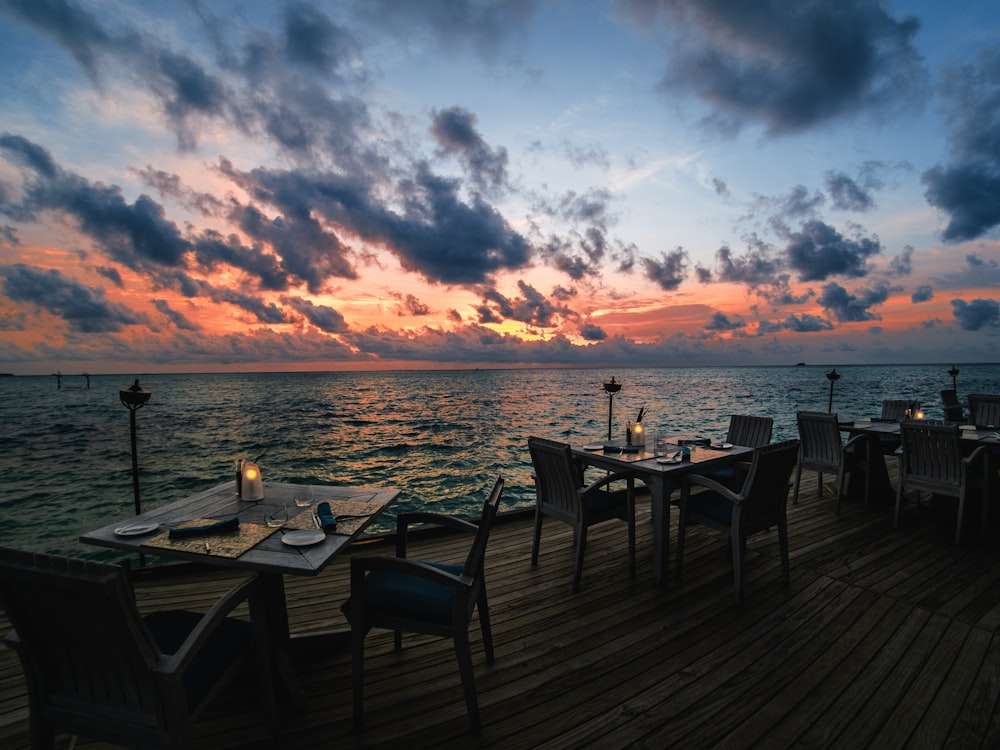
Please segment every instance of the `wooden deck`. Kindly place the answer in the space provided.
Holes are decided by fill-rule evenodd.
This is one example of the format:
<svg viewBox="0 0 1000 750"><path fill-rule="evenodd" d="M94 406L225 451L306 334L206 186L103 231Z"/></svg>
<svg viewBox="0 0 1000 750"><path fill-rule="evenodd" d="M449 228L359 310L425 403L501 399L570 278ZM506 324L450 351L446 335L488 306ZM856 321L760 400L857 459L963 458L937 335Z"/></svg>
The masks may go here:
<svg viewBox="0 0 1000 750"><path fill-rule="evenodd" d="M369 635L366 665L367 724L363 735L354 732L350 716L350 665L347 653L314 653L297 665L310 702L306 714L285 716L282 747L529 748L730 748L841 747L1000 748L997 708L1000 686L1000 556L994 532L988 540L973 532L959 547L952 542L954 515L928 509L893 532L889 504L847 505L838 517L829 494L818 500L812 473L801 503L790 508L792 581L787 588L780 581L775 534L763 534L750 541L744 606L735 606L725 542L711 530L696 528L689 540L683 584L659 590L650 585L651 530L647 503L640 504L638 575L628 577L624 525L610 523L591 530L581 593L571 592L571 539L568 526L546 524L539 567L530 567L531 521L527 516L497 525L486 561L497 659L485 665L477 629L472 630L477 683L484 724L478 736L470 732L450 642L417 636L405 637L403 651L394 653L388 632ZM267 747L260 707L250 677L217 701L200 725L199 748ZM345 627L338 607L347 594L347 560L338 560L318 579L288 579L290 618L296 633ZM0 748L26 747L27 710L20 668L13 653L0 648ZM228 580L215 572L178 582L138 581L141 607L209 605ZM420 540L416 557L459 560L468 539L431 535ZM363 553L392 554L388 543L362 546ZM81 740L78 749L105 747Z"/></svg>

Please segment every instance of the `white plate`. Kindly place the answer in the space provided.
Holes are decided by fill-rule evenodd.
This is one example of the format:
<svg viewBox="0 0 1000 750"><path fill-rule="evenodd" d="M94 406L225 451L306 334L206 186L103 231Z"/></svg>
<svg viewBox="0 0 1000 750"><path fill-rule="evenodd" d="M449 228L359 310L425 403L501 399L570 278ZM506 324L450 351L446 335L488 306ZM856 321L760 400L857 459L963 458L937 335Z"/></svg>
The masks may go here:
<svg viewBox="0 0 1000 750"><path fill-rule="evenodd" d="M285 544L291 546L309 546L321 542L326 538L326 534L323 530L317 529L297 530L285 532L280 540Z"/></svg>
<svg viewBox="0 0 1000 750"><path fill-rule="evenodd" d="M584 445L582 449L590 451L604 450L604 444L590 444L588 445Z"/></svg>
<svg viewBox="0 0 1000 750"><path fill-rule="evenodd" d="M677 464L682 462L682 457L678 457L674 458L670 457L666 457L662 458L657 458L656 461L659 464L665 465L670 464Z"/></svg>
<svg viewBox="0 0 1000 750"><path fill-rule="evenodd" d="M114 533L119 536L135 536L150 533L159 529L159 524L148 522L146 523L138 523L115 528Z"/></svg>
<svg viewBox="0 0 1000 750"><path fill-rule="evenodd" d="M712 444L710 447L714 449L723 450L731 449L734 446L730 443L720 443L716 444Z"/></svg>

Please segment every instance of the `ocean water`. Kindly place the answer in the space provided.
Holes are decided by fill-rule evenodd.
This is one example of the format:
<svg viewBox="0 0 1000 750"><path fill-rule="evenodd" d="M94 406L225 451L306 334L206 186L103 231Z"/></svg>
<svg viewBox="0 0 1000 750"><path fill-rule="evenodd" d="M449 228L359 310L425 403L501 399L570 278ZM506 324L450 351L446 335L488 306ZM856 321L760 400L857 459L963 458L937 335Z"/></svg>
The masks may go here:
<svg viewBox="0 0 1000 750"><path fill-rule="evenodd" d="M391 486L403 491L395 506L372 531L394 528L394 511L425 508L461 516L475 516L494 477L501 472L507 479L501 510L532 506L533 490L526 438L532 434L583 443L607 438L609 400L601 385L613 375L623 386L613 403L613 437L623 437L626 422L646 406L646 428L721 439L732 413L769 415L775 419L774 440L796 437L795 411L828 409L830 394L829 368L806 366L633 369L550 369L315 373L142 375L139 383L152 394L148 404L136 412L140 490L143 508L150 509L231 479L234 458L251 458L267 450L260 463L265 481ZM54 377L0 377L0 545L101 559L117 554L77 542L80 533L134 513L128 412L119 399L119 389L130 386L135 376L90 376L64 376L60 390ZM920 399L928 419L943 416L939 390L952 387L948 364L838 367L841 378L833 384L833 410L845 418L879 415L882 398ZM975 392L1000 392L1000 364L961 364L958 382L959 397Z"/></svg>

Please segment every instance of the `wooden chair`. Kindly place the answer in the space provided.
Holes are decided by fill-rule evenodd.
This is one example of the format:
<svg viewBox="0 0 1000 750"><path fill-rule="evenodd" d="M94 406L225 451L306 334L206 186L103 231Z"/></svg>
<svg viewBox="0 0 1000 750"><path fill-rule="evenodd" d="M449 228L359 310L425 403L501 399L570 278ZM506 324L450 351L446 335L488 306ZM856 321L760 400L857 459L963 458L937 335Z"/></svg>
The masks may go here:
<svg viewBox="0 0 1000 750"><path fill-rule="evenodd" d="M485 552L504 486L504 478L497 477L483 507L482 516L478 524L451 516L430 512L401 513L397 517L397 557L359 557L351 559L351 595L342 608L351 625L354 720L359 727L363 724L363 671L364 639L371 628L387 628L395 631L395 650L402 649L402 632L426 634L453 638L468 712L473 728L481 727L468 632L473 612L477 607L487 663L493 663L494 654L484 571ZM429 523L474 535L474 540L463 565L407 559L407 529L413 523Z"/></svg>
<svg viewBox="0 0 1000 750"><path fill-rule="evenodd" d="M823 495L823 473L835 474L836 513L840 513L840 507L845 488L845 476L853 472L865 472L865 498L867 502L869 491L868 452L861 447L867 447L866 439L870 436L858 435L848 441L846 445L841 440L838 416L830 413L802 411L796 414L799 437L799 454L794 487L793 504L797 504L800 490L801 474L804 469L816 471L818 475L818 494Z"/></svg>
<svg viewBox="0 0 1000 750"><path fill-rule="evenodd" d="M954 497L957 501L957 518L955 542L960 542L967 502L970 493L978 492L981 496L984 529L987 521L987 499L982 491L987 481L986 474L989 445L978 446L967 458L963 456L959 425L921 421L905 421L901 426L901 451L894 524L898 529L902 503L906 492L915 490L919 507L919 494L924 492L939 496Z"/></svg>
<svg viewBox="0 0 1000 750"><path fill-rule="evenodd" d="M740 415L731 415L726 441L734 445L755 448L770 444L773 428L773 418L767 417Z"/></svg>
<svg viewBox="0 0 1000 750"><path fill-rule="evenodd" d="M883 400L880 420L885 421L902 421L906 419L915 419L920 407L920 401L905 399L895 399L891 400ZM879 435L879 447L883 455L894 454L900 447L899 437L895 435Z"/></svg>
<svg viewBox="0 0 1000 750"><path fill-rule="evenodd" d="M734 491L710 477L696 474L686 476L681 492L677 552L677 580L681 578L685 537L688 526L695 523L705 525L725 533L730 537L737 604L741 604L743 595L742 560L748 535L777 526L783 580L787 583L789 579L789 565L786 508L792 470L797 462L799 444L796 439L756 448L749 472L741 489ZM705 488L700 492L691 493L692 486Z"/></svg>
<svg viewBox="0 0 1000 750"><path fill-rule="evenodd" d="M56 733L67 733L134 748L190 748L193 723L210 698L242 667L258 636L260 689L271 715L270 730L274 732L274 703L268 656L260 626L226 616L255 593L255 576L234 587L205 614L187 611L162 611L140 616L130 585L128 571L121 566L0 548L0 599L15 629L4 640L20 657L28 687L31 747L53 749Z"/></svg>
<svg viewBox="0 0 1000 750"><path fill-rule="evenodd" d="M969 404L969 422L977 426L996 428L1000 428L1000 395L992 394L969 394L968 398Z"/></svg>
<svg viewBox="0 0 1000 750"><path fill-rule="evenodd" d="M952 389L946 389L940 391L943 406L944 420L950 422L965 423L965 412L960 402L957 397L956 391Z"/></svg>
<svg viewBox="0 0 1000 750"><path fill-rule="evenodd" d="M770 444L773 428L773 418L743 415L731 415L726 441L733 445L755 448ZM739 462L709 474L713 479L727 485L731 489L737 489L742 485L750 466L750 462Z"/></svg>
<svg viewBox="0 0 1000 750"><path fill-rule="evenodd" d="M608 473L588 485L584 484L582 472L573 458L570 445L538 437L529 437L528 442L534 473L536 496L535 520L531 564L537 566L543 518L547 516L571 525L574 532L575 556L573 591L578 592L580 587L588 527L613 519L622 520L627 524L630 574L635 574L635 541L634 476L626 472ZM625 482L625 489L613 490L609 486L616 482Z"/></svg>

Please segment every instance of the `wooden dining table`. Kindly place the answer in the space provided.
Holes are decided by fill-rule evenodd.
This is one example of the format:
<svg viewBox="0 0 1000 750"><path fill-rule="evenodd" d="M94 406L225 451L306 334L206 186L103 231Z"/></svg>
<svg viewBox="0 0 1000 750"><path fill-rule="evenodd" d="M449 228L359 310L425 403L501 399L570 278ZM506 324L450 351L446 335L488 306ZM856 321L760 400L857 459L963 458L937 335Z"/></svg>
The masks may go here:
<svg viewBox="0 0 1000 750"><path fill-rule="evenodd" d="M283 575L316 576L349 546L400 494L398 489L341 486L301 485L265 481L263 499L254 502L237 497L234 480L126 519L122 519L81 535L80 542L141 554L200 563L231 569L251 571L258 575L260 607L276 669L294 701L301 706L305 699L291 665L292 641L289 630ZM169 531L187 526L204 527L238 518L238 527L173 538ZM313 510L326 501L337 520L336 530L324 533L317 526ZM268 527L265 519L272 511L285 507L289 518L283 527ZM301 508L295 505L294 498L309 491L312 505ZM326 645L335 634L310 636L315 642L308 647ZM300 638L296 638L296 647L301 650Z"/></svg>
<svg viewBox="0 0 1000 750"><path fill-rule="evenodd" d="M686 436L676 436L668 439L659 453L645 448L623 448L622 444L610 442L588 446L572 446L573 456L584 466L590 466L614 472L621 471L630 472L644 483L650 491L652 518L654 532L652 577L654 585L666 585L668 580L670 541L670 497L679 488L686 474L710 474L733 464L749 460L753 448L735 445L725 448L692 444L697 439ZM667 463L666 459L682 449L681 441L690 449L690 460Z"/></svg>

